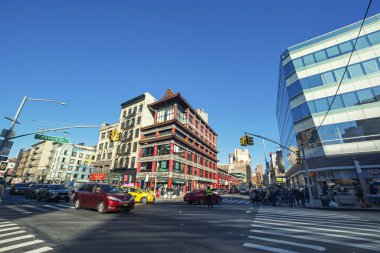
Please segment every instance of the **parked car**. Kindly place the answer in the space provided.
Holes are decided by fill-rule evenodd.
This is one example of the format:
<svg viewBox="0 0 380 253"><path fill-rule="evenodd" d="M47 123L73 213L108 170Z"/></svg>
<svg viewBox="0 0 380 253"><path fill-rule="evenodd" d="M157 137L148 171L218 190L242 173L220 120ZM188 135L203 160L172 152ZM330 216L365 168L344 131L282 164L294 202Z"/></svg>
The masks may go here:
<svg viewBox="0 0 380 253"><path fill-rule="evenodd" d="M135 202L139 202L145 204L149 202L150 203L155 201L155 197L153 193L154 192L148 192L136 187L128 186L124 186L123 189L134 197L135 201Z"/></svg>
<svg viewBox="0 0 380 253"><path fill-rule="evenodd" d="M103 183L86 183L79 188L74 194L73 201L75 209L85 208L92 209L96 209L100 213L112 212L119 211L123 211L128 212L133 209L135 205L135 201L132 195L128 193L123 188Z"/></svg>
<svg viewBox="0 0 380 253"><path fill-rule="evenodd" d="M37 198L38 195L40 191L44 185L45 184L34 184L32 185L26 190L25 195L27 198Z"/></svg>
<svg viewBox="0 0 380 253"><path fill-rule="evenodd" d="M184 196L184 202L185 200L188 204L192 204L194 203L203 205L203 204L207 203L207 198L205 194L205 190L193 190L195 191L187 192ZM217 193L213 193L212 198L213 203L214 203L218 204L222 202L222 198Z"/></svg>
<svg viewBox="0 0 380 253"><path fill-rule="evenodd" d="M241 195L249 195L249 191L245 189L241 189L240 192Z"/></svg>
<svg viewBox="0 0 380 253"><path fill-rule="evenodd" d="M70 198L69 192L67 188L63 185L57 184L51 184L49 185L43 185L43 186L40 190L38 195L37 196L37 200L46 199L44 200L50 201L55 200L59 201L60 200L64 200L67 202L69 202Z"/></svg>
<svg viewBox="0 0 380 253"><path fill-rule="evenodd" d="M29 187L29 185L25 183L18 183L14 185L13 185L10 190L10 194L25 194L26 191Z"/></svg>

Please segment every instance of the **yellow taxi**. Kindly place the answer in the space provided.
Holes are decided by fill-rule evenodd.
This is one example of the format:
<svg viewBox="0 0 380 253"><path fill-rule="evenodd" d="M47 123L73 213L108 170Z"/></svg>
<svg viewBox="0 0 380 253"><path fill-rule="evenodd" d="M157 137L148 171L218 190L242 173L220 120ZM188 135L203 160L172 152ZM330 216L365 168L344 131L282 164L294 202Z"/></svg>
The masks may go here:
<svg viewBox="0 0 380 253"><path fill-rule="evenodd" d="M135 201L135 202L139 202L144 204L153 202L155 201L155 197L154 194L143 190L137 187L129 186L123 186L124 191L125 190L134 197Z"/></svg>

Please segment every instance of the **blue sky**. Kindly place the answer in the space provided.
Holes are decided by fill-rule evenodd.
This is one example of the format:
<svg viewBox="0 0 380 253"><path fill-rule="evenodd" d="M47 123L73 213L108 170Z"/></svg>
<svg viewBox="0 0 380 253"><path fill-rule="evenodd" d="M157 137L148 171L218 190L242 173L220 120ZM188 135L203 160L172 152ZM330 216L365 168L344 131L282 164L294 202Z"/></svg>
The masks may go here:
<svg viewBox="0 0 380 253"><path fill-rule="evenodd" d="M315 1L293 0L284 1L272 0L261 1L247 0L142 0L136 1L116 0L63 0L25 1L1 0L0 5L0 128L8 128L10 123L3 116L13 117L24 95L66 101L70 106L65 107L50 103L27 102L15 131L19 134L32 132L41 128L49 128L79 124L100 124L104 122L115 122L119 115L120 103L147 91L159 99L168 87L181 94L196 108L204 108L209 114L210 124L219 135L219 160L226 163L229 152L239 145L239 137L245 131L258 133L278 140L278 132L275 114L279 56L288 47L360 20L363 17L368 1L324 0ZM96 145L98 137L98 129L70 130L69 137L73 143L84 142L89 145ZM27 148L36 141L32 137L16 139L10 156L16 156L20 148ZM263 147L256 138L256 145L250 149L254 164L259 162L264 163ZM377 14L380 9L380 1L374 1L369 15ZM277 149L275 145L268 144L268 151Z"/></svg>

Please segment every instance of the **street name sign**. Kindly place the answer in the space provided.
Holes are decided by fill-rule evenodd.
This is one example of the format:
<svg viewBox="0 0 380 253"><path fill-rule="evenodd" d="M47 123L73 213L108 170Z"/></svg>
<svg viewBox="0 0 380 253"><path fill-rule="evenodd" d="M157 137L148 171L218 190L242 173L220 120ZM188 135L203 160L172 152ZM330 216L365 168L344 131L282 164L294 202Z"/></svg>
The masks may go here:
<svg viewBox="0 0 380 253"><path fill-rule="evenodd" d="M36 134L34 138L35 139L43 140L48 141L58 142L65 143L69 143L69 139L67 138L52 136L37 134Z"/></svg>

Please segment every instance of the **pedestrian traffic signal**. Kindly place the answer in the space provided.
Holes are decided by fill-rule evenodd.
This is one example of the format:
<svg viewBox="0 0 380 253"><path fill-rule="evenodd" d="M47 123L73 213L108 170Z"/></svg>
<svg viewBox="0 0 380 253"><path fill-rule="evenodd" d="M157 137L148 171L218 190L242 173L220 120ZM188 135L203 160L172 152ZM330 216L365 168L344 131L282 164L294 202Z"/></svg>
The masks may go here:
<svg viewBox="0 0 380 253"><path fill-rule="evenodd" d="M251 146L254 145L254 141L252 136L246 136L246 139L247 145Z"/></svg>
<svg viewBox="0 0 380 253"><path fill-rule="evenodd" d="M246 136L242 136L241 138L240 136L240 145L243 146L247 146L247 141Z"/></svg>

